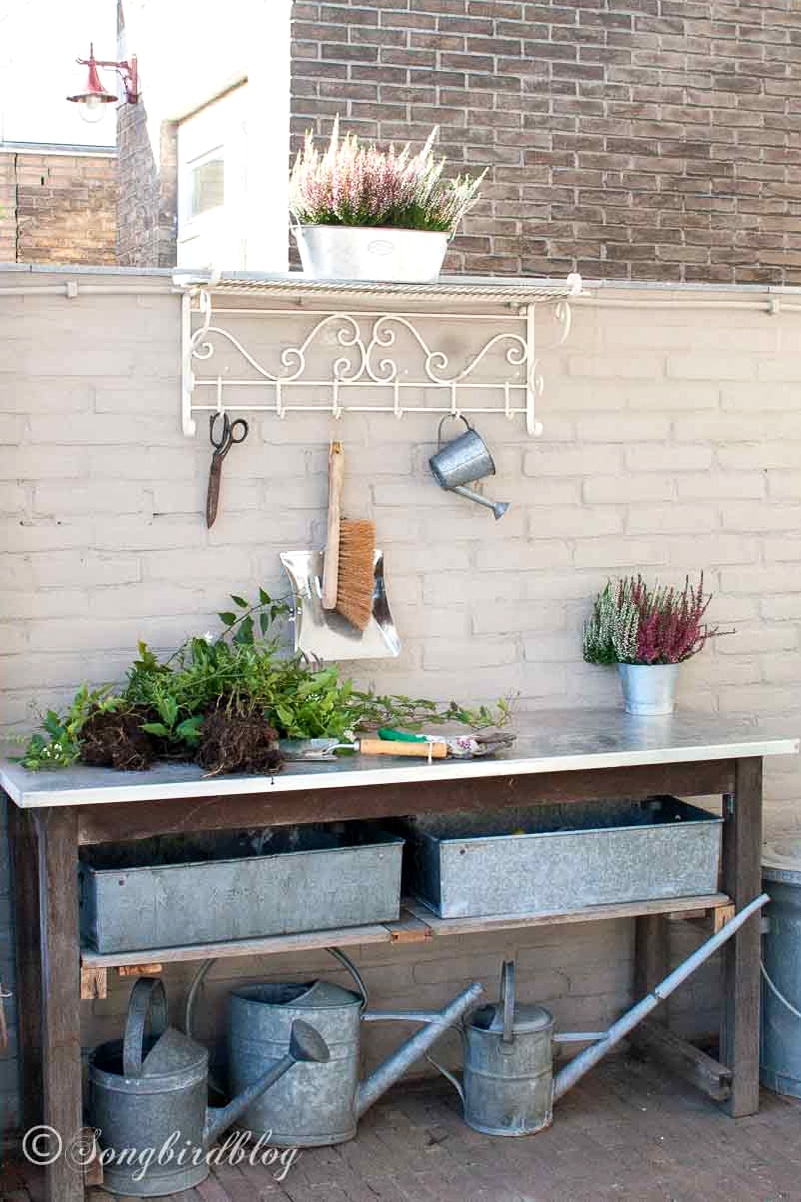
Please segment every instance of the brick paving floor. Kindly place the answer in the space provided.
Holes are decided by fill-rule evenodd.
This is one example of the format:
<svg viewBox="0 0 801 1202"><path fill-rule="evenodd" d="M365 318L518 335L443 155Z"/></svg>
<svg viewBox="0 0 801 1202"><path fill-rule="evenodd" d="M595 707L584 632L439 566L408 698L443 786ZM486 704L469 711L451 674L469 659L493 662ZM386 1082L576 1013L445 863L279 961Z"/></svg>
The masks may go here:
<svg viewBox="0 0 801 1202"><path fill-rule="evenodd" d="M471 1131L461 1120L458 1100L448 1086L440 1082L396 1087L363 1118L356 1140L338 1147L307 1150L295 1161L282 1184L275 1180L275 1169L221 1166L198 1188L170 1196L176 1202L604 1202L801 1202L801 1103L764 1092L760 1114L733 1122L689 1086L662 1074L652 1063L618 1055L605 1061L558 1104L552 1129L521 1140L490 1138ZM7 1164L0 1175L1 1202L38 1202L42 1181L16 1164ZM112 1202L112 1194L91 1189L87 1202Z"/></svg>

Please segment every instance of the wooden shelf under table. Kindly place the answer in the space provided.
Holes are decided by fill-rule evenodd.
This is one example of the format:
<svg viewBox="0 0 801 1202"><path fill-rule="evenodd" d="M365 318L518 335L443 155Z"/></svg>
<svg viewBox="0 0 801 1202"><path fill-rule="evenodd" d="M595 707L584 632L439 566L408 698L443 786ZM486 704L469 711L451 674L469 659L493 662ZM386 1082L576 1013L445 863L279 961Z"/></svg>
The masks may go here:
<svg viewBox="0 0 801 1202"><path fill-rule="evenodd" d="M102 954L82 948L81 963L83 970L93 971L111 968L130 969L146 964L151 970L166 964L210 959L296 952L324 948L380 943L420 943L441 936L635 917L658 914L686 914L713 911L724 921L733 909L731 899L725 892L695 896L599 905L560 913L456 918L440 918L424 904L412 899L404 899L399 920L394 922L242 940Z"/></svg>

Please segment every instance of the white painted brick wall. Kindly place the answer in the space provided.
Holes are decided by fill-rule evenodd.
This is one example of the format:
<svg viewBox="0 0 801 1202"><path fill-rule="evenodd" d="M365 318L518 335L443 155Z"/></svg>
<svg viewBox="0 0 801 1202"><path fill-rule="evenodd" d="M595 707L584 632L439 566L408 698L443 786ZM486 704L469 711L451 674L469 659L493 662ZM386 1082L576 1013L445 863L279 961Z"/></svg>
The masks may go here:
<svg viewBox="0 0 801 1202"><path fill-rule="evenodd" d="M350 417L340 427L320 417L255 418L246 444L233 450L224 467L220 517L210 533L203 519L209 452L203 421L196 441L183 439L179 423L179 313L177 297L0 298L0 537L4 551L0 598L0 724L8 729L31 728L34 709L63 702L88 674L95 683L120 677L140 636L162 650L211 627L229 592L284 591L276 552L324 542L327 440L341 435L347 451L346 509L350 515L374 517L386 558L389 597L405 649L400 659L355 666L357 680L383 688L477 703L518 691L520 720L532 721L543 706L619 705L615 673L581 662L580 631L590 598L609 574L641 570L673 582L702 568L714 596L710 619L736 628L682 670L679 705L710 711L749 711L801 726L798 674L801 639L801 317L757 312L576 306L570 341L558 352L542 348L544 436L536 441L499 416L477 422L499 465L485 491L513 503L504 521L435 487L426 465L437 435L434 420ZM476 972L493 991L502 954L517 952L525 996L552 1004L562 1025L596 1026L625 1006L630 986L631 928L624 923L438 943L437 949L365 949L360 957L380 1003L440 1004ZM767 764L767 832L801 831L798 763ZM87 1008L86 1044L119 1034L125 992L116 981L109 1001ZM711 1025L710 990L699 985L675 1010L686 1027ZM337 976L334 965L312 959L260 962L258 973ZM377 1056L394 1034L371 1032L367 1057ZM220 1006L231 964L208 991ZM174 999L179 999L188 969L170 975Z"/></svg>

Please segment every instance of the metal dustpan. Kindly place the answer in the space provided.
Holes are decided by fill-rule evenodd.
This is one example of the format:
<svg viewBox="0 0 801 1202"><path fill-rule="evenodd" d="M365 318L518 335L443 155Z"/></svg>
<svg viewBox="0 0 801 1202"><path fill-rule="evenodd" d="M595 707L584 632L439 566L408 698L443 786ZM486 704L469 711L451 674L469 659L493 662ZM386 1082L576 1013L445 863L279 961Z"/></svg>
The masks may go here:
<svg viewBox="0 0 801 1202"><path fill-rule="evenodd" d="M400 640L392 620L385 589L382 550L375 549L373 606L370 622L364 631L359 631L338 613L322 608L322 576L324 553L320 550L289 551L280 553L280 559L291 583L293 595L293 611L294 649L312 658L329 661L398 657L400 650Z"/></svg>

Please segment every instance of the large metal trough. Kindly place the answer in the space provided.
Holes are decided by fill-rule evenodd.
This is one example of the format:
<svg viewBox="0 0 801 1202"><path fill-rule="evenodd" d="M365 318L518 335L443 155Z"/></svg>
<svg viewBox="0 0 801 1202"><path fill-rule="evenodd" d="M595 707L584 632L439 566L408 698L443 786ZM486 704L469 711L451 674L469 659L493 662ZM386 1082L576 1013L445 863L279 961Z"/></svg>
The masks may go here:
<svg viewBox="0 0 801 1202"><path fill-rule="evenodd" d="M425 815L405 821L404 832L408 837L406 889L429 905L441 917L475 917L483 915L557 913L600 904L707 894L717 891L722 820L708 812L669 796L639 801L561 803L496 812L460 812L449 815Z"/></svg>
<svg viewBox="0 0 801 1202"><path fill-rule="evenodd" d="M103 953L245 939L390 921L398 919L403 839L364 823L277 827L259 831L153 839L133 844L99 846L90 850L79 867L82 944Z"/></svg>

